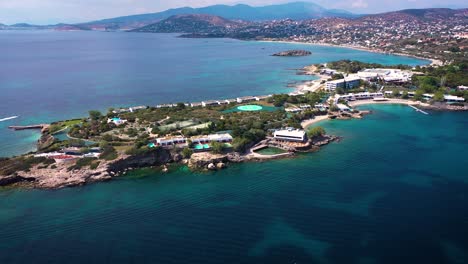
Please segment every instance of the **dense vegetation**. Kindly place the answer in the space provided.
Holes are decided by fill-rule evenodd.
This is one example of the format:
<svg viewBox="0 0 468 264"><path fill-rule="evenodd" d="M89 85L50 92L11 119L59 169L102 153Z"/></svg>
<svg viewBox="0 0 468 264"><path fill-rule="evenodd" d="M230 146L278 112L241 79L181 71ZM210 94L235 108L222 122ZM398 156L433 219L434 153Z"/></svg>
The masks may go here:
<svg viewBox="0 0 468 264"><path fill-rule="evenodd" d="M401 64L389 66L376 63L367 63L359 61L343 60L338 60L340 61L331 62L327 63L327 67L331 69L337 70L346 73L356 73L364 69L375 68L385 68L406 69L410 69L413 67L406 65Z"/></svg>

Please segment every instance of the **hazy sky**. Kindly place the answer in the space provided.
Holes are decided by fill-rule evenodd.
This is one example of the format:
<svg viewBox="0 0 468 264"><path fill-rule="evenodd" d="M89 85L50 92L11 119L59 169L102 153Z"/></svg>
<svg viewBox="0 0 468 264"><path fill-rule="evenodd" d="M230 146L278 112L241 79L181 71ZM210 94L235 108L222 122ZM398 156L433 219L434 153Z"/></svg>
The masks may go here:
<svg viewBox="0 0 468 264"><path fill-rule="evenodd" d="M235 4L242 3L256 6L290 2L296 1L294 0L247 0L243 1L235 0L0 0L0 23L4 23L9 24L21 22L41 24L58 23L58 22L73 23L132 14L136 14L163 11L169 8L173 8L186 6L199 7L215 4ZM359 13L372 13L410 8L437 7L447 7L458 8L467 7L466 0L390 0L334 0L330 1L326 0L315 0L309 2L314 2L328 8L337 8Z"/></svg>

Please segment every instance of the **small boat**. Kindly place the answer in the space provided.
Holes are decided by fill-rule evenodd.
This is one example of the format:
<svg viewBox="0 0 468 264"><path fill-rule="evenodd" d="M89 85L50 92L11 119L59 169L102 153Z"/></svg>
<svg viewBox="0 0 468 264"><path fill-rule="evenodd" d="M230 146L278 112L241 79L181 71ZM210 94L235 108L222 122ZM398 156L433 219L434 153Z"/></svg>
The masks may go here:
<svg viewBox="0 0 468 264"><path fill-rule="evenodd" d="M6 121L18 118L18 116L10 116L12 117L8 117L0 119L0 122Z"/></svg>

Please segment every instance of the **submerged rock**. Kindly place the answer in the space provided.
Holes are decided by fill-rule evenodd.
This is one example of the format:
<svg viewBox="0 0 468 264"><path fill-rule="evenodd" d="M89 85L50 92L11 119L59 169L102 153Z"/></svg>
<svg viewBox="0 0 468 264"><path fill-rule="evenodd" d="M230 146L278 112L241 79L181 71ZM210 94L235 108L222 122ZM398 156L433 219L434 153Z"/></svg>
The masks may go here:
<svg viewBox="0 0 468 264"><path fill-rule="evenodd" d="M218 169L222 169L226 168L226 164L222 162L218 163L216 165L217 170Z"/></svg>

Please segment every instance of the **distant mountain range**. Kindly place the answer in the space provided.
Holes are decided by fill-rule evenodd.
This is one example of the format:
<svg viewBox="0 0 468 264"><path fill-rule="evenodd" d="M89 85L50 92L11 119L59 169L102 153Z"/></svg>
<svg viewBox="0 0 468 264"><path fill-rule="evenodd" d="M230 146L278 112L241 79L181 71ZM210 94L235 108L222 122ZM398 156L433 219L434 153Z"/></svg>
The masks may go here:
<svg viewBox="0 0 468 264"><path fill-rule="evenodd" d="M255 7L242 4L232 6L224 5L214 5L201 8L196 8L186 7L166 10L162 12L119 17L77 24L62 24L41 26L22 23L8 26L0 23L0 29L46 29L69 30L131 30L143 28L139 31L168 32L172 26L172 31L177 31L192 32L189 29L190 20L199 24L195 25L204 28L216 29L212 25L213 20L222 21L235 27L239 23L257 22L287 19L298 20L305 20L331 17L349 19L364 19L378 16L384 19L396 19L400 18L409 19L436 19L444 18L456 15L460 15L460 10L456 10L444 8L432 9L411 9L372 15L358 15L343 10L329 9L324 8L316 4L308 2L292 2L292 3Z"/></svg>
<svg viewBox="0 0 468 264"><path fill-rule="evenodd" d="M387 28L398 28L402 26L410 27L417 31L430 25L444 24L455 19L460 23L467 20L468 16L467 9L454 10L448 9L425 9L415 10L405 10L374 15L363 16L358 18L328 18L301 20L299 21L288 19L263 21L259 22L252 22L236 20L231 20L217 16L209 15L175 15L155 23L147 25L143 27L131 30L135 32L170 33L184 33L182 37L203 38L207 37L221 38L225 37L243 39L287 38L294 36L305 36L326 35L332 32L338 33L344 27L348 27L352 31L358 28L364 32L370 32L374 28L382 27L383 24L386 31Z"/></svg>
<svg viewBox="0 0 468 264"><path fill-rule="evenodd" d="M224 5L216 5L200 8L182 7L184 8L170 9L162 12L156 13L136 15L113 18L90 22L81 25L93 28L135 28L154 23L168 18L172 16L186 14L201 14L217 16L231 20L254 21L276 20L289 18L295 20L300 20L327 17L344 17L348 18L358 16L343 10L332 10L326 9L316 4L308 2L295 2L291 3L258 7L241 4L232 6Z"/></svg>

